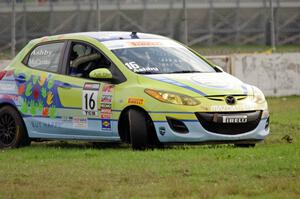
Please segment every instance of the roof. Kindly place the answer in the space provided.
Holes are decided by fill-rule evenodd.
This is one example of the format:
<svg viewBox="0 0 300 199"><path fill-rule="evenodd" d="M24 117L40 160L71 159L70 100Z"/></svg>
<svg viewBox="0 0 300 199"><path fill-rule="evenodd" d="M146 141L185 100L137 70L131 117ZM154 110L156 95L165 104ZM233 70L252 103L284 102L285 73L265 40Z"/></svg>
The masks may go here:
<svg viewBox="0 0 300 199"><path fill-rule="evenodd" d="M75 33L71 33L71 35L79 35L91 37L101 42L108 41L116 40L129 39L169 39L167 38L159 35L144 33L134 32L130 32L112 31L102 31L98 32L85 32Z"/></svg>

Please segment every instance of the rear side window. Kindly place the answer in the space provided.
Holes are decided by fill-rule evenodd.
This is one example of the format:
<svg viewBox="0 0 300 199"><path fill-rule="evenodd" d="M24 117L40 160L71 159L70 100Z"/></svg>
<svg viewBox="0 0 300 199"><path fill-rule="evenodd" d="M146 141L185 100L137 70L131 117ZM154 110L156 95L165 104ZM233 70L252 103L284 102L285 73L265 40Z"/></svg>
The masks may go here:
<svg viewBox="0 0 300 199"><path fill-rule="evenodd" d="M64 43L53 43L51 44L47 44L38 46L30 53L27 65L32 68L52 72L58 72L60 56L63 48Z"/></svg>

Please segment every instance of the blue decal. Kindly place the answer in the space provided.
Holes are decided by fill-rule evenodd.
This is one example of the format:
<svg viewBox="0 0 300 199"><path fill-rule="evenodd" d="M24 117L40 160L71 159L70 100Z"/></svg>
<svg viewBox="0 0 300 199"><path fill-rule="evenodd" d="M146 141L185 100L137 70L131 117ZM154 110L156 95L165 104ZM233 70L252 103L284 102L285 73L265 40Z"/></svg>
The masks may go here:
<svg viewBox="0 0 300 199"><path fill-rule="evenodd" d="M101 122L101 130L106 131L111 131L111 120L109 119L102 119Z"/></svg>
<svg viewBox="0 0 300 199"><path fill-rule="evenodd" d="M206 94L201 91L198 90L192 87L179 82L175 80L170 79L165 77L155 77L153 76L149 77L148 75L149 78L160 81L166 83L178 86L182 88L184 88L194 92L201 95L202 96L206 96Z"/></svg>

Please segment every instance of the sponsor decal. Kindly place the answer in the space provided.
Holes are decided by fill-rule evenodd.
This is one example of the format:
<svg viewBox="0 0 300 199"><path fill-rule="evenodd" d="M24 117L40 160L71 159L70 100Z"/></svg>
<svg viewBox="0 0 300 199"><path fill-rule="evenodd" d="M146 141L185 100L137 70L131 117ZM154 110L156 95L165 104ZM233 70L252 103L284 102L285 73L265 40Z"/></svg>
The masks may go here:
<svg viewBox="0 0 300 199"><path fill-rule="evenodd" d="M109 108L102 108L101 111L101 115L103 113L107 113L111 114L112 112L113 111Z"/></svg>
<svg viewBox="0 0 300 199"><path fill-rule="evenodd" d="M218 105L216 106L212 106L211 105L210 110L216 112L231 111L235 111L248 110L253 110L255 107L252 105Z"/></svg>
<svg viewBox="0 0 300 199"><path fill-rule="evenodd" d="M88 121L87 117L73 117L72 124L73 124L73 128L88 128Z"/></svg>
<svg viewBox="0 0 300 199"><path fill-rule="evenodd" d="M66 116L62 116L61 118L62 122L70 122L74 119L72 117Z"/></svg>
<svg viewBox="0 0 300 199"><path fill-rule="evenodd" d="M129 47L130 46L137 47L152 46L160 46L161 44L161 42L155 41L136 41L132 42L128 42Z"/></svg>
<svg viewBox="0 0 300 199"><path fill-rule="evenodd" d="M31 121L31 124L32 128L58 128L62 126L62 121L48 121L44 122L38 121Z"/></svg>
<svg viewBox="0 0 300 199"><path fill-rule="evenodd" d="M101 130L106 131L111 131L111 120L109 119L102 119L101 122Z"/></svg>
<svg viewBox="0 0 300 199"><path fill-rule="evenodd" d="M138 41L118 40L109 40L103 41L103 44L107 46L110 50L117 49L126 48L145 47L153 47L162 46L169 47L184 48L184 47L173 41L164 40L150 39L139 39ZM121 36L117 36L118 38Z"/></svg>
<svg viewBox="0 0 300 199"><path fill-rule="evenodd" d="M112 99L113 85L107 84L105 84L102 89L101 104L100 114L101 122L101 130L106 131L111 131L111 127L112 109Z"/></svg>
<svg viewBox="0 0 300 199"><path fill-rule="evenodd" d="M101 102L100 117L103 119L111 119L112 107L112 94L111 94L113 90L113 85L109 84L105 84L102 89L103 95L101 97Z"/></svg>
<svg viewBox="0 0 300 199"><path fill-rule="evenodd" d="M17 89L17 85L15 83L11 82L1 82L0 87L0 91L15 91L16 93Z"/></svg>
<svg viewBox="0 0 300 199"><path fill-rule="evenodd" d="M129 98L128 99L128 104L143 105L144 105L144 99L142 98L131 97Z"/></svg>
<svg viewBox="0 0 300 199"><path fill-rule="evenodd" d="M159 69L156 67L143 67L139 66L136 62L132 61L134 62L128 62L124 64L128 67L126 68L128 68L133 71L136 72L149 72L154 71L159 72Z"/></svg>
<svg viewBox="0 0 300 199"><path fill-rule="evenodd" d="M87 116L97 116L98 114L98 112L93 110L83 110L83 114Z"/></svg>
<svg viewBox="0 0 300 199"><path fill-rule="evenodd" d="M97 101L99 92L100 84L94 83L85 83L82 94L82 109L83 115L90 116L97 116L98 114L98 108Z"/></svg>
<svg viewBox="0 0 300 199"><path fill-rule="evenodd" d="M111 93L113 89L113 85L107 84L105 84L102 89L102 91L104 95L107 94L111 94Z"/></svg>
<svg viewBox="0 0 300 199"><path fill-rule="evenodd" d="M102 118L100 119L110 119L112 115L111 116L111 112L109 113L101 113L100 117Z"/></svg>
<svg viewBox="0 0 300 199"><path fill-rule="evenodd" d="M228 116L223 116L222 119L223 123L247 123L247 115L232 115Z"/></svg>
<svg viewBox="0 0 300 199"><path fill-rule="evenodd" d="M101 102L106 103L111 103L112 101L112 95L110 95L104 94L106 95L102 95Z"/></svg>
<svg viewBox="0 0 300 199"><path fill-rule="evenodd" d="M101 103L101 110L102 108L105 109L111 109L111 103Z"/></svg>
<svg viewBox="0 0 300 199"><path fill-rule="evenodd" d="M84 87L82 88L85 90L97 90L98 91L100 87L100 84L96 83L85 83Z"/></svg>

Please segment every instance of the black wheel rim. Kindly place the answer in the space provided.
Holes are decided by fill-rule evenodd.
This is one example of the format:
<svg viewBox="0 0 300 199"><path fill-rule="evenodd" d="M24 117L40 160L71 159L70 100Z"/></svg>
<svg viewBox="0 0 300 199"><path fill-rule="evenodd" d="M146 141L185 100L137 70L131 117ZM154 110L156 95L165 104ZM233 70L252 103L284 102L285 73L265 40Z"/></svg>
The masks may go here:
<svg viewBox="0 0 300 199"><path fill-rule="evenodd" d="M16 136L17 129L15 120L13 116L9 114L5 113L6 114L1 115L0 120L0 142L5 146L9 146L14 140Z"/></svg>

